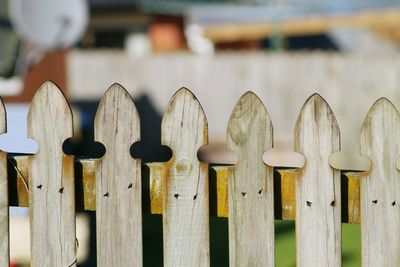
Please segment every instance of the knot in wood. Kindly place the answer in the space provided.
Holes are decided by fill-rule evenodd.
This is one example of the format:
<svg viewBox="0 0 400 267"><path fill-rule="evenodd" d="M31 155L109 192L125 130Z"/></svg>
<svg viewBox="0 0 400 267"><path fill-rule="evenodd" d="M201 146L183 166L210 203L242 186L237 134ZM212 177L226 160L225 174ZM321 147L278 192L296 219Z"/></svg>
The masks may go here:
<svg viewBox="0 0 400 267"><path fill-rule="evenodd" d="M177 161L175 166L176 174L176 175L181 176L186 176L190 173L192 166L192 165L188 159L181 159Z"/></svg>

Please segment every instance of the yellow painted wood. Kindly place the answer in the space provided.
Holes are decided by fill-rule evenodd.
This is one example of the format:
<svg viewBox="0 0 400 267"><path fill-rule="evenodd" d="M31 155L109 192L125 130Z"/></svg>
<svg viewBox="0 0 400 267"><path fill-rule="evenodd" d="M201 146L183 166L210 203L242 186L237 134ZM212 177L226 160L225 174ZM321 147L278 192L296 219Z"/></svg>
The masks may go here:
<svg viewBox="0 0 400 267"><path fill-rule="evenodd" d="M295 220L296 216L296 181L299 174L297 169L282 169L278 171L281 177L281 195L282 217L283 220Z"/></svg>
<svg viewBox="0 0 400 267"><path fill-rule="evenodd" d="M344 176L345 174L348 180L347 188L348 188L347 192L348 212L347 216L347 220L346 222L353 224L359 224L360 222L361 213L360 204L360 184L361 180L366 174L363 172L346 172L345 171Z"/></svg>
<svg viewBox="0 0 400 267"><path fill-rule="evenodd" d="M162 214L163 208L163 194L162 190L163 188L163 181L166 181L169 169L167 168L166 164L162 163L148 163L146 164L150 169L149 183L150 197L150 213L155 214Z"/></svg>
<svg viewBox="0 0 400 267"><path fill-rule="evenodd" d="M64 155L62 148L63 142L73 134L72 115L71 109L61 91L52 82L46 82L39 88L34 97L28 113L28 137L33 139L38 143L39 149L37 154L29 157L28 169L29 175L29 192L31 243L31 267L55 267L76 266L75 206L74 161L73 156Z"/></svg>
<svg viewBox="0 0 400 267"><path fill-rule="evenodd" d="M298 171L294 169L280 169L275 170L274 177L280 177L281 187L276 189L281 191L274 192L274 201L278 208L276 210L275 219L290 220L295 220L295 215L296 205L295 201L296 181L298 175ZM10 193L10 206L29 207L29 197L27 189L27 184L29 180L27 160L28 156L8 156L9 167L14 171L9 172L9 182L17 185ZM82 174L75 176L76 183L80 183L84 186L76 192L76 199L83 204L76 209L80 211L86 210L91 211L96 211L95 184L95 168L97 159L79 159L75 163L77 169L80 165L82 169ZM149 179L149 188L144 188L144 190L149 190L150 199L143 199L143 205L150 205L150 210L145 209L145 211L154 214L162 214L162 181L167 180L168 170L163 163L147 163L150 169L150 173L142 179ZM348 213L343 215L342 222L347 223L360 224L360 182L365 173L361 172L344 172L343 174L347 176L347 183ZM229 166L212 166L216 173L216 182L217 194L216 203L217 209L215 214L211 212L211 216L228 217L228 176Z"/></svg>
<svg viewBox="0 0 400 267"><path fill-rule="evenodd" d="M75 180L81 180L82 188L78 191L83 193L79 197L77 194L77 201L79 200L83 206L83 210L92 210L92 211L96 210L96 170L98 159L80 159L79 163L82 169L82 177L75 176Z"/></svg>
<svg viewBox="0 0 400 267"><path fill-rule="evenodd" d="M213 168L216 172L216 177L217 199L217 216L220 217L228 217L228 178L229 168L231 167L225 166L214 166Z"/></svg>

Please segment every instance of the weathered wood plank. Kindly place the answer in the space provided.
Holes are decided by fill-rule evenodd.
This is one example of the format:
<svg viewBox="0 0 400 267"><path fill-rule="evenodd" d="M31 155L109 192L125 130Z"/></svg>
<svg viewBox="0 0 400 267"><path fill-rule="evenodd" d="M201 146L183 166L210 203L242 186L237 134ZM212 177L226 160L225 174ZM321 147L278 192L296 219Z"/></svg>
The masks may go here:
<svg viewBox="0 0 400 267"><path fill-rule="evenodd" d="M396 162L400 155L400 115L392 103L387 98L381 98L373 104L364 121L361 132L360 146L361 154L367 156L371 159L372 166L368 175L361 180L361 225L362 247L362 266L400 266L400 211L399 207L400 201L400 174L396 167Z"/></svg>
<svg viewBox="0 0 400 267"><path fill-rule="evenodd" d="M7 267L10 265L9 260L9 207L8 184L7 157L7 153L0 151L0 267ZM6 113L5 108L3 102L0 97L0 134L4 134L7 130L6 117Z"/></svg>
<svg viewBox="0 0 400 267"><path fill-rule="evenodd" d="M169 168L168 173L163 182L163 219L164 253L164 266L210 266L209 239L208 164L199 162L197 155L198 148L208 143L207 121L203 110L195 96L185 87L176 92L169 103L163 118L161 128L161 134L162 144L172 148L173 156L169 162L165 163Z"/></svg>
<svg viewBox="0 0 400 267"><path fill-rule="evenodd" d="M259 98L253 92L246 92L239 100L232 112L227 129L227 146L238 154L238 163L231 168L228 175L229 215L229 246L230 266L274 266L274 205L273 168L263 163L263 152L273 146L273 137L272 124L267 111Z"/></svg>
<svg viewBox="0 0 400 267"><path fill-rule="evenodd" d="M141 167L140 160L132 158L130 154L130 145L140 139L140 121L138 113L133 101L126 90L118 84L114 84L107 91L102 98L97 111L94 124L95 140L105 145L106 152L103 158L98 161L95 173L96 181L96 218L97 252L97 265L106 267L133 266L142 266L142 222Z"/></svg>
<svg viewBox="0 0 400 267"><path fill-rule="evenodd" d="M52 82L46 82L39 88L34 97L28 113L28 136L38 143L39 149L37 153L29 158L29 174L31 249L31 266L43 267L44 266L55 267L76 266L75 207L74 172L74 158L63 154L62 143L73 134L72 115L71 110L62 93Z"/></svg>
<svg viewBox="0 0 400 267"><path fill-rule="evenodd" d="M329 164L329 158L332 153L340 150L340 137L339 128L335 117L327 102L319 94L314 94L305 103L296 122L295 133L295 151L303 154L306 160L305 165L301 170L297 179L296 192L296 231L297 249L297 267L341 266L341 200L340 171L332 168Z"/></svg>

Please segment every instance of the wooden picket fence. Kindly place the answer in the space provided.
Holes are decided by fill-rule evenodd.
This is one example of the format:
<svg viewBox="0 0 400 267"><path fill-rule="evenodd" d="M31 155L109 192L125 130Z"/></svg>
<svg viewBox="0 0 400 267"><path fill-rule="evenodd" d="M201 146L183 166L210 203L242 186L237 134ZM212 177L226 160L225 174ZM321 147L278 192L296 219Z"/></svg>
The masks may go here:
<svg viewBox="0 0 400 267"><path fill-rule="evenodd" d="M141 160L130 157L130 145L140 140L140 119L134 103L128 93L118 84L111 85L100 102L94 122L95 140L105 145L106 153L101 159L74 160L73 156L63 154L62 143L73 134L71 109L61 91L52 82L45 82L37 92L30 107L28 118L28 136L38 142L39 150L35 155L10 157L4 152L0 152L0 267L9 266L9 206L30 206L31 265L35 267L76 266L75 210L96 210L97 266L142 266L142 211L163 215L163 253L165 266L210 266L210 245L209 216L228 217L229 237L229 266L275 266L274 235L274 219L296 220L297 265L305 267L341 266L341 222L361 223L362 247L362 266L400 266L400 174L395 164L400 154L400 114L389 100L382 98L375 102L366 117L362 128L360 141L361 153L371 158L372 168L366 173L346 172L332 168L329 163L330 154L340 150L340 132L334 114L325 100L317 94L312 95L302 107L294 131L295 151L303 154L306 160L302 169L282 169L278 172L263 162L263 152L273 146L273 129L268 113L260 99L251 91L243 95L234 108L227 129L227 146L238 154L238 163L233 166L217 166L212 168L197 159L197 150L208 142L207 119L199 102L191 92L184 88L177 91L166 108L161 127L161 143L171 148L174 156L167 162L148 164L149 173L142 172ZM0 133L6 133L5 107L0 103ZM148 189L149 199L142 197Z"/></svg>

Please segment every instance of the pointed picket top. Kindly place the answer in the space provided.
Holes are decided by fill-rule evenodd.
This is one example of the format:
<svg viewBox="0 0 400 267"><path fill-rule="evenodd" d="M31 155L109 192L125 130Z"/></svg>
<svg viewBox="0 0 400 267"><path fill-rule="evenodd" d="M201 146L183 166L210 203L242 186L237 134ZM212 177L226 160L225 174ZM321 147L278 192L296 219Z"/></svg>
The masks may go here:
<svg viewBox="0 0 400 267"><path fill-rule="evenodd" d="M165 163L168 171L168 176L164 182L163 203L164 266L209 266L210 262L209 233L208 174L208 164L199 162L197 155L198 149L208 142L207 120L201 105L193 94L185 87L176 92L169 103L162 120L161 133L162 144L171 147L173 156L169 162Z"/></svg>
<svg viewBox="0 0 400 267"><path fill-rule="evenodd" d="M0 151L0 266L10 266L9 259L9 209L8 192L7 157L7 153ZM4 105L2 100L0 97L0 134L6 133L6 113Z"/></svg>
<svg viewBox="0 0 400 267"><path fill-rule="evenodd" d="M361 130L360 149L362 154L368 156L372 163L371 169L366 176L361 179L361 224L362 246L362 262L363 266L399 266L400 258L400 243L397 237L400 235L400 211L399 207L400 203L400 174L396 167L396 162L400 155L400 116L395 106L387 98L380 98L373 105L367 114ZM378 253L370 253L374 251Z"/></svg>
<svg viewBox="0 0 400 267"><path fill-rule="evenodd" d="M161 140L162 144L170 147L173 152L173 157L180 158L186 158L189 160L197 160L197 152L200 147L208 143L208 125L206 117L202 107L197 99L191 91L186 88L181 88L173 95L167 107L163 117L161 127L162 131L161 136Z"/></svg>
<svg viewBox="0 0 400 267"><path fill-rule="evenodd" d="M333 112L326 101L319 94L313 94L306 102L302 108L296 123L294 137L295 151L303 154L305 158L305 165L300 171L296 186L296 233L297 247L302 249L297 250L297 266L341 266L341 214L340 171L332 168L329 164L329 157L335 152L340 151L340 134L338 125Z"/></svg>
<svg viewBox="0 0 400 267"><path fill-rule="evenodd" d="M268 113L263 103L255 93L249 91L242 95L232 111L228 124L227 146L231 149L238 153L239 159L238 163L257 160L257 162L262 162L263 154L266 149L272 148L273 144L273 127Z"/></svg>
<svg viewBox="0 0 400 267"><path fill-rule="evenodd" d="M130 153L130 145L140 140L140 120L138 112L134 103L128 92L120 84L113 84L105 93L102 98L96 113L94 125L95 129L95 141L101 142L106 148L114 146L120 146L125 153ZM105 156L111 156L108 152Z"/></svg>
<svg viewBox="0 0 400 267"><path fill-rule="evenodd" d="M75 210L74 162L73 156L64 155L62 148L63 143L67 138L72 137L73 130L71 110L62 92L52 82L46 82L39 88L34 97L28 115L28 136L38 142L39 148L38 152L29 158L30 227L31 231L31 266L76 266Z"/></svg>
<svg viewBox="0 0 400 267"><path fill-rule="evenodd" d="M265 165L263 161L263 154L265 150L273 147L273 135L272 124L267 111L261 100L252 92L247 92L239 99L232 112L227 129L227 146L238 153L238 163L229 170L228 179L229 199L228 203L229 209L229 248L230 266L274 266L274 225L273 168ZM251 225L251 231L248 230Z"/></svg>
<svg viewBox="0 0 400 267"><path fill-rule="evenodd" d="M328 162L331 154L340 150L340 130L335 116L329 105L323 97L316 93L307 99L301 110L296 122L294 136L295 134L295 152L302 153L306 159L306 164L315 159L323 157L324 162L327 158ZM320 145L326 145L320 147L316 141L323 141L328 143L323 143Z"/></svg>
<svg viewBox="0 0 400 267"><path fill-rule="evenodd" d="M73 135L72 118L72 112L62 92L54 83L47 81L41 86L35 94L28 112L28 137L33 139L39 143L39 151L41 144L61 144ZM52 135L44 135L45 131ZM50 143L50 138L53 138Z"/></svg>
<svg viewBox="0 0 400 267"><path fill-rule="evenodd" d="M135 266L139 267L143 265L142 254L142 228L141 161L131 157L130 146L140 139L140 119L135 104L127 91L120 84L113 84L106 92L100 102L95 118L94 129L95 140L102 143L106 149L104 157L97 162L95 173L96 181L96 221L97 263L99 267Z"/></svg>
<svg viewBox="0 0 400 267"><path fill-rule="evenodd" d="M376 159L381 159L381 155L376 153L375 149L385 144L384 141L387 141L383 138L383 135L392 136L394 132L383 132L376 136L371 136L373 133L373 131L384 130L392 130L392 127L397 125L392 125L393 122L397 122L399 114L396 108L392 102L386 98L383 97L379 99L372 105L365 118L361 130L361 135L362 141L360 144L360 153L371 158L371 160ZM387 152L394 156L397 156L393 154L397 151L397 147L388 147L389 150ZM395 158L386 158L386 163L398 160ZM375 141L374 143L367 143L366 140Z"/></svg>

